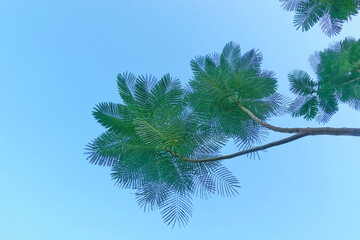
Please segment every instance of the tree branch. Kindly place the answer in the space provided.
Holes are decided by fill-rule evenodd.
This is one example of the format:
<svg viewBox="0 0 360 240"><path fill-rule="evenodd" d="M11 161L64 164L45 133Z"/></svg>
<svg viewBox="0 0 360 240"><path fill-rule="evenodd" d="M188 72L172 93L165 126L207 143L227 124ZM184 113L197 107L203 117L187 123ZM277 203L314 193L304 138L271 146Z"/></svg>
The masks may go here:
<svg viewBox="0 0 360 240"><path fill-rule="evenodd" d="M232 158L251 153L263 150L280 145L285 144L298 139L306 136L317 135L322 135L345 136L360 136L360 128L334 128L330 127L312 128L283 128L271 125L260 119L254 115L251 111L246 108L242 106L236 101L241 109L249 115L252 119L268 129L278 132L287 133L296 133L296 134L286 138L263 145L252 148L235 153L228 155L220 156L212 158L200 159L195 159L189 158L182 156L171 150L164 150L174 156L187 161L196 162L205 162L223 160Z"/></svg>
<svg viewBox="0 0 360 240"><path fill-rule="evenodd" d="M255 121L261 125L269 129L277 132L286 133L297 133L289 137L266 144L234 153L232 154L211 158L199 159L194 159L182 156L171 150L167 149L164 150L174 156L187 161L196 162L207 162L228 159L255 152L263 150L280 145L288 143L306 136L317 135L322 135L345 136L360 136L360 128L334 128L330 127L312 128L284 128L275 126L268 123L260 119L256 116L248 109L244 107L238 102L236 98L231 97L241 110L245 112Z"/></svg>
<svg viewBox="0 0 360 240"><path fill-rule="evenodd" d="M180 155L173 151L169 150L165 150L174 156L187 161L196 162L205 162L216 161L220 160L229 159L243 155L263 150L273 147L288 143L306 136L322 135L345 136L360 136L360 128L333 128L326 127L322 128L298 128L302 130L301 132L286 138L272 142L259 146L241 151L231 154L212 158L198 159L194 159L185 157Z"/></svg>
<svg viewBox="0 0 360 240"><path fill-rule="evenodd" d="M236 103L239 108L250 116L253 120L257 122L261 125L269 129L277 132L286 133L301 133L300 128L284 128L275 126L265 122L260 119L256 116L248 109L242 106L239 102L234 96L230 96L232 100Z"/></svg>
<svg viewBox="0 0 360 240"><path fill-rule="evenodd" d="M261 125L269 129L277 132L286 133L301 133L300 128L284 128L275 126L265 122L266 121L263 121L257 117L248 109L240 105L239 104L240 109L247 113L253 120L257 122Z"/></svg>
<svg viewBox="0 0 360 240"><path fill-rule="evenodd" d="M309 135L308 133L299 133L283 139L276 141L263 145L248 149L235 153L228 155L220 156L212 158L198 159L194 159L185 157L180 155L175 152L170 150L165 150L174 156L182 159L187 161L196 162L207 162L228 159L251 153L263 150L280 145L290 142Z"/></svg>
<svg viewBox="0 0 360 240"><path fill-rule="evenodd" d="M360 128L334 128L330 127L310 128L284 128L275 126L267 123L256 117L251 111L246 108L242 106L240 106L241 109L249 115L252 119L268 129L278 132L285 133L306 133L309 135L330 135L341 136L339 135L346 136L360 136Z"/></svg>

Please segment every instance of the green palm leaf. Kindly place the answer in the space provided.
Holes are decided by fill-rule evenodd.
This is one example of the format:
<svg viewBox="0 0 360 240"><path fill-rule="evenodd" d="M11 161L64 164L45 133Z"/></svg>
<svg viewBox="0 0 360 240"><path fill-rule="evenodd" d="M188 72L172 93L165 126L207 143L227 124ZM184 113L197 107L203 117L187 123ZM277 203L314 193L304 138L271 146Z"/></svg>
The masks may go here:
<svg viewBox="0 0 360 240"><path fill-rule="evenodd" d="M161 208L161 213L163 217L164 222L165 222L173 227L177 224L177 225L181 226L185 226L189 220L192 214L191 194L190 196L189 194L177 193L176 192L171 194L171 197L170 197L166 200Z"/></svg>
<svg viewBox="0 0 360 240"><path fill-rule="evenodd" d="M240 187L238 181L231 173L228 169L223 166L217 166L219 167L208 169L212 172L211 177L213 180L215 184L215 189L220 195L230 197L235 195L238 193L236 189Z"/></svg>
<svg viewBox="0 0 360 240"><path fill-rule="evenodd" d="M134 74L125 72L127 73L119 74L118 73L117 80L118 91L120 96L126 105L131 105L135 103L134 90L134 85L136 81L136 77Z"/></svg>
<svg viewBox="0 0 360 240"><path fill-rule="evenodd" d="M331 37L337 35L341 32L344 21L333 17L329 14L327 13L323 15L324 16L320 19L319 23L323 32L328 36Z"/></svg>
<svg viewBox="0 0 360 240"><path fill-rule="evenodd" d="M318 22L320 18L324 16L329 10L329 8L323 1L319 0L309 0L307 1L302 1L297 7L294 19L294 26L298 28L297 29L301 28L303 31L307 31Z"/></svg>
<svg viewBox="0 0 360 240"><path fill-rule="evenodd" d="M144 183L143 187L139 189L136 193L136 198L138 202L138 205L146 211L152 211L160 208L168 198L171 193L169 190L168 186L164 183L158 182L146 182L148 183Z"/></svg>
<svg viewBox="0 0 360 240"><path fill-rule="evenodd" d="M94 108L93 115L98 122L105 127L113 132L130 134L134 133L134 127L132 123L133 116L132 113L128 110L126 106L120 104L110 103L100 103Z"/></svg>
<svg viewBox="0 0 360 240"><path fill-rule="evenodd" d="M240 70L247 70L254 69L258 71L261 69L261 65L263 58L262 53L257 50L253 49L252 49L242 55L241 58L241 63L239 71Z"/></svg>
<svg viewBox="0 0 360 240"><path fill-rule="evenodd" d="M241 58L241 51L239 45L233 42L230 42L226 44L220 56L220 67L224 70L230 70L235 69L239 66Z"/></svg>
<svg viewBox="0 0 360 240"><path fill-rule="evenodd" d="M285 9L284 10L288 11L292 11L296 10L299 6L300 3L305 1L307 0L278 0L283 3L282 4L281 6Z"/></svg>
<svg viewBox="0 0 360 240"><path fill-rule="evenodd" d="M300 70L294 70L288 74L288 78L290 83L290 91L297 95L305 96L314 94L318 90L316 89L317 85L318 84L314 81L313 81L309 74L304 71Z"/></svg>
<svg viewBox="0 0 360 240"><path fill-rule="evenodd" d="M86 154L88 154L87 160L91 163L96 165L105 166L112 166L119 161L119 157L123 148L124 143L126 140L126 136L123 136L110 131L106 131L97 138L87 145L85 149L87 150Z"/></svg>
<svg viewBox="0 0 360 240"><path fill-rule="evenodd" d="M309 95L311 96L301 96L297 98L296 99L292 104L290 107L292 111L292 116L295 117L303 116L306 120L310 120L315 118L318 112L318 107L319 103L317 98L318 97L314 96Z"/></svg>

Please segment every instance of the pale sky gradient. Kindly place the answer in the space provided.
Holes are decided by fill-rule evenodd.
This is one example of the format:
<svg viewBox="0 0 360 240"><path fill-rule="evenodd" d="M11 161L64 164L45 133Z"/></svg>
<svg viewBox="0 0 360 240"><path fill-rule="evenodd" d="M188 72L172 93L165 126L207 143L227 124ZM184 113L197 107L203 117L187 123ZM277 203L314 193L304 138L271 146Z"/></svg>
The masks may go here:
<svg viewBox="0 0 360 240"><path fill-rule="evenodd" d="M227 42L234 41L241 45L243 52L257 47L264 55L263 68L275 71L279 82L279 91L293 98L288 89L287 73L294 69L310 70L307 57L316 50L321 50L333 42L349 36L360 37L360 16L344 26L341 35L331 39L322 34L318 26L305 33L292 28L292 14L282 10L277 0L216 0L60 0L0 0L0 97L1 107L0 132L0 240L87 240L179 239L319 240L360 240L360 180L359 137L310 137L260 153L262 160L253 160L243 157L227 160L226 164L237 176L242 187L238 196L231 198L215 197L209 200L195 199L193 215L187 227L171 229L163 223L159 212L144 213L138 206L132 191L119 189L110 178L110 168L89 165L84 154L84 146L104 130L92 117L91 112L96 103L105 101L120 102L116 85L116 74L126 71L141 74L149 73L159 77L167 72L185 82L191 77L190 60L195 56L220 51ZM332 126L360 127L360 113L341 105L341 111L327 125ZM284 126L316 126L316 123L288 117L272 118L272 124ZM226 155L236 150L232 146L224 148ZM281 135L271 134L269 139L279 139Z"/></svg>

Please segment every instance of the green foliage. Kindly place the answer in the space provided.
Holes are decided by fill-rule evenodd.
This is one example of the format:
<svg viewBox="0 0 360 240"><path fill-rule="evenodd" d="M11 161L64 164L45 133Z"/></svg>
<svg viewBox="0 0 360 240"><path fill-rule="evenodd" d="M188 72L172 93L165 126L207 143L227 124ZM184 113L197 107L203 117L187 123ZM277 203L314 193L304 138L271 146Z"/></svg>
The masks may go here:
<svg viewBox="0 0 360 240"><path fill-rule="evenodd" d="M261 70L262 54L256 50L251 50L242 55L239 45L230 41L224 48L221 54L214 54L203 56L199 56L191 61L191 66L194 73L194 78L189 82L193 92L189 94L189 101L192 107L197 111L203 113L208 120L217 123L216 130L222 132L225 136L233 138L238 142L241 142L240 147L249 148L255 143L259 143L265 133L263 128L257 123L252 120L239 106L245 107L256 113L257 117L264 120L271 116L276 116L287 112L284 106L286 99L276 92L277 82L272 71Z"/></svg>
<svg viewBox="0 0 360 240"><path fill-rule="evenodd" d="M185 224L191 215L192 208L191 203L192 195L209 196L216 193L228 196L234 195L238 186L238 181L220 162L214 163L193 163L174 156L173 152L183 156L190 157L194 156L211 157L216 156L226 139L219 135L218 141L213 141L212 128L202 122L201 114L196 113L187 105L186 100L188 93L182 88L179 80L166 75L159 80L151 76L141 76L137 77L128 73L118 76L118 88L124 104L106 103L100 103L95 108L93 114L97 121L108 130L87 145L90 163L112 167L112 176L119 187L135 189L137 202L145 210L151 210L160 209L165 222L169 224Z"/></svg>
<svg viewBox="0 0 360 240"><path fill-rule="evenodd" d="M356 15L360 8L360 0L280 0L284 9L288 11L295 11L294 21L294 25L297 29L301 28L303 31L307 31L317 23L319 22L322 30L326 35L330 37L339 34L342 28L343 23L351 19L351 17Z"/></svg>
<svg viewBox="0 0 360 240"><path fill-rule="evenodd" d="M276 92L277 82L273 72L261 69L262 55L258 50L251 50L242 54L239 46L231 41L223 48L222 52L194 58L190 63L194 74L187 88L182 87L179 80L166 75L159 80L150 75L136 76L130 73L119 74L117 80L118 90L124 104L108 103L99 103L94 109L93 114L96 120L106 128L105 132L88 144L86 148L90 163L112 167L112 177L120 188L134 189L138 205L145 210L160 210L164 221L170 225L185 225L192 214L192 205L191 201L193 197L208 198L214 194L231 197L237 193L238 181L220 161L192 161L192 159L204 159L217 157L221 148L229 139L233 139L239 150L248 149L261 142L266 136L267 132L262 121L289 112L288 99ZM290 90L298 96L290 106L293 117L303 116L307 120L315 119L323 123L328 121L332 115L338 111L338 103L343 102L360 111L360 40L348 38L324 51L316 52L311 58L311 64L316 74L317 80L313 80L308 73L297 69L289 73ZM256 120L248 114L249 110L256 116Z"/></svg>
<svg viewBox="0 0 360 240"><path fill-rule="evenodd" d="M294 117L302 116L308 120L315 119L321 123L325 123L339 110L338 103L346 103L351 107L360 111L360 40L356 40L352 38L346 38L345 40L335 44L331 47L322 51L315 53L310 59L313 68L317 77L316 81L312 80L307 72L296 70L288 74L291 92L300 96L291 104L292 113Z"/></svg>
<svg viewBox="0 0 360 240"><path fill-rule="evenodd" d="M187 90L182 88L179 80L166 75L159 80L149 75L137 77L129 72L118 76L118 90L124 104L100 103L95 108L93 114L97 121L108 130L87 145L90 163L112 167L112 176L120 188L136 189L136 198L140 207L146 210L160 209L165 222L169 224L185 224L191 215L191 200L193 196L207 198L216 193L225 196L234 196L239 182L220 162L202 162L196 163L184 160L187 158L209 158L218 156L219 151L229 138L233 138L239 148L249 148L255 143L259 143L266 133L262 127L241 110L239 106L244 106L252 110L263 120L284 113L286 99L276 92L276 80L273 72L261 70L262 54L254 49L241 55L239 46L232 42L225 46L221 54L215 54L197 58L191 62L194 75Z"/></svg>

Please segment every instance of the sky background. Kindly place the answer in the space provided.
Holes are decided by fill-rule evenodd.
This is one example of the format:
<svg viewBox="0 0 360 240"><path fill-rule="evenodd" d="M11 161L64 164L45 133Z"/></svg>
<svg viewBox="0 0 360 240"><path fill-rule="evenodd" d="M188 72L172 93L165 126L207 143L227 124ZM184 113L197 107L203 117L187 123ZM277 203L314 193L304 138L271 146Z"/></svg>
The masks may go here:
<svg viewBox="0 0 360 240"><path fill-rule="evenodd" d="M193 216L186 228L170 228L163 223L159 212L143 212L137 205L133 192L116 187L110 176L110 168L91 165L86 159L84 146L104 130L92 117L92 109L99 102L121 102L117 92L116 75L128 70L138 75L149 73L159 77L167 73L179 78L185 84L192 75L189 63L194 56L221 51L226 42L233 41L239 44L244 52L255 47L264 54L263 68L275 71L279 84L279 91L293 98L288 89L287 73L294 69L311 70L307 60L310 54L348 36L360 37L360 17L356 17L344 27L340 35L331 39L322 34L318 26L307 32L296 31L292 24L293 13L283 11L278 0L216 0L78 0L46 1L0 0L0 221L0 240L71 240L194 239L311 240L360 239L360 178L359 139L351 137L309 137L261 153L261 160L254 160L244 157L226 160L225 164L235 173L241 184L239 195L233 198L214 197L209 200L194 199ZM360 113L343 106L338 114L329 122L329 126L359 127ZM285 116L271 119L271 123L282 126L318 126L314 123ZM223 152L228 154L237 150L228 145ZM271 134L269 140L279 139L283 135Z"/></svg>

